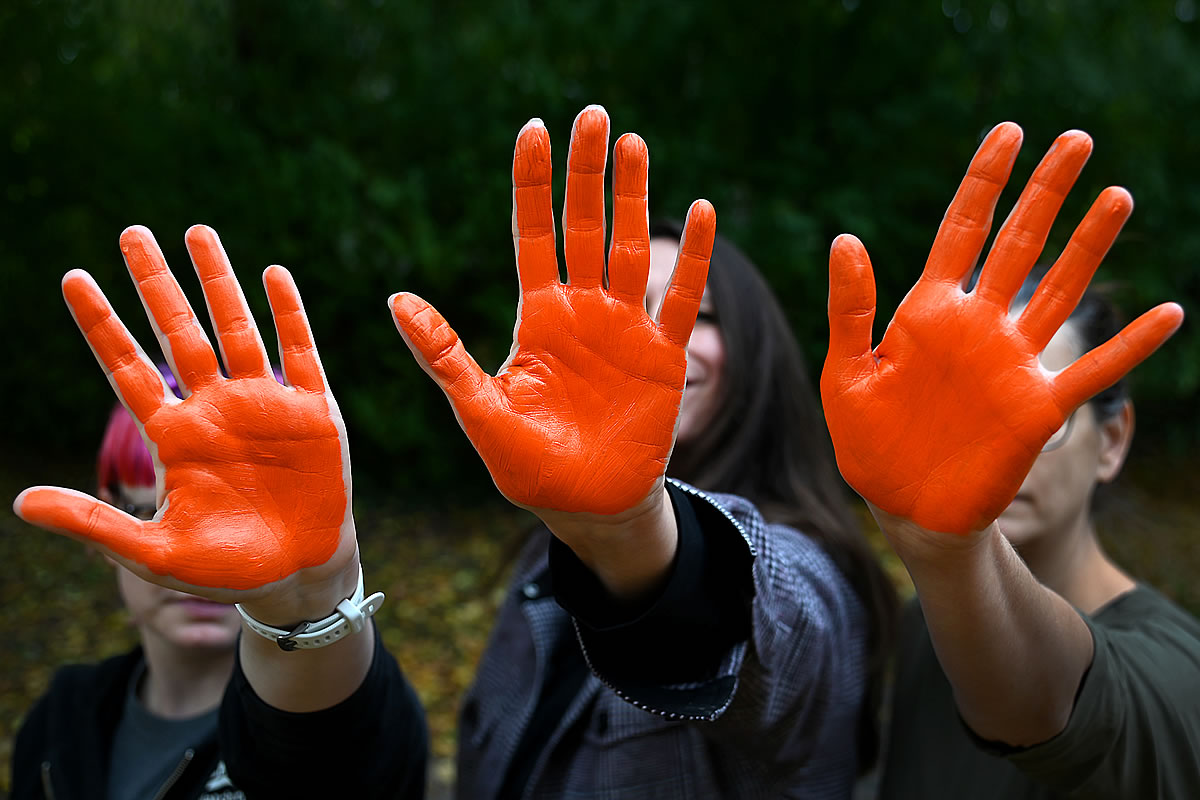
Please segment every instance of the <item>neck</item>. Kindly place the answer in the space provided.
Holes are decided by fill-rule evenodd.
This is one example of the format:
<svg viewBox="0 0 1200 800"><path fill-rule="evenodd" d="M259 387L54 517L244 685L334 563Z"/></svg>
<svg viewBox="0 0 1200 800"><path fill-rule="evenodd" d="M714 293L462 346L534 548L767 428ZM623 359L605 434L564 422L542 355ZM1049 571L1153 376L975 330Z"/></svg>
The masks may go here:
<svg viewBox="0 0 1200 800"><path fill-rule="evenodd" d="M155 715L168 719L184 719L201 715L218 707L232 672L235 652L233 648L215 649L181 649L143 631L143 644L147 666L146 675L138 692L139 698L147 709Z"/></svg>
<svg viewBox="0 0 1200 800"><path fill-rule="evenodd" d="M1092 614L1118 597L1134 588L1135 582L1111 561L1101 547L1090 518L1085 514L1070 527L1070 532L1060 536L1050 536L1021 546L1018 551L1025 563L1040 582L1061 596L1085 614Z"/></svg>

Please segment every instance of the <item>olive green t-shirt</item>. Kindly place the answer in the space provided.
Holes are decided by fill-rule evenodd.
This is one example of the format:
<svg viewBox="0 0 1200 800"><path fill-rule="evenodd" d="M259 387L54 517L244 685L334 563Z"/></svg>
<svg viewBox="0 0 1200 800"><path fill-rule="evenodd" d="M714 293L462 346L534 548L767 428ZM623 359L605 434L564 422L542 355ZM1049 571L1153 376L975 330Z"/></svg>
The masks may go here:
<svg viewBox="0 0 1200 800"><path fill-rule="evenodd" d="M983 741L972 734L957 714L950 685L937 661L921 610L915 602L906 610L901 630L890 732L881 791L882 798L969 798L973 800L1041 800L1045 798L1200 798L1200 622L1148 587L1140 585L1087 618L1096 645L1093 661L1083 680L1067 727L1051 740L1029 748L1013 748Z"/></svg>

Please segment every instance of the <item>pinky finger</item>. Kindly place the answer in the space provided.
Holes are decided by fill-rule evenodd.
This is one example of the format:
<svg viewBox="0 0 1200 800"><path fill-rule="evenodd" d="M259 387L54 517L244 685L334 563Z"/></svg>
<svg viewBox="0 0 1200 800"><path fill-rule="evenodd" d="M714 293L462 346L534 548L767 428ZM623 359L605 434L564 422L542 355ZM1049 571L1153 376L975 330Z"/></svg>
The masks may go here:
<svg viewBox="0 0 1200 800"><path fill-rule="evenodd" d="M1115 383L1150 355L1178 329L1183 320L1183 309L1176 303L1165 303L1141 315L1110 340L1085 354L1061 372L1054 381L1055 393L1062 409L1074 409L1099 392Z"/></svg>
<svg viewBox="0 0 1200 800"><path fill-rule="evenodd" d="M275 325L285 379L291 386L311 392L322 393L328 389L325 377L298 290L289 271L281 266L276 265L267 268L262 276Z"/></svg>

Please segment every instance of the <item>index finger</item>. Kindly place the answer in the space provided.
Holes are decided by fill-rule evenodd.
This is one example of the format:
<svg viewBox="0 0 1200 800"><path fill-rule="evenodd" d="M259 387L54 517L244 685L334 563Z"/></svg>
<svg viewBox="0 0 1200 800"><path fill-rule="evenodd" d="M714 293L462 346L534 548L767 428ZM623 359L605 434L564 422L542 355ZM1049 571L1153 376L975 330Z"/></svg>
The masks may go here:
<svg viewBox="0 0 1200 800"><path fill-rule="evenodd" d="M696 200L689 210L676 264L659 311L658 324L667 337L678 346L687 347L703 296L715 236L716 218L712 205L705 200Z"/></svg>
<svg viewBox="0 0 1200 800"><path fill-rule="evenodd" d="M72 270L63 277L62 286L64 298L77 324L121 401L142 425L164 404L174 400L174 395L162 376L117 316L101 290L89 274L81 270Z"/></svg>

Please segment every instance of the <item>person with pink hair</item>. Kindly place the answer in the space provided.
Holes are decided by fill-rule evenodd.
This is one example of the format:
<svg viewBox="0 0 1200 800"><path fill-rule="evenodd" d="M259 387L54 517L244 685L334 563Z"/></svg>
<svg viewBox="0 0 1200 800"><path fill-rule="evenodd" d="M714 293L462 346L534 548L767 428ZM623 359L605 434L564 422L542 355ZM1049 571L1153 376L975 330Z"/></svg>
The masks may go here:
<svg viewBox="0 0 1200 800"><path fill-rule="evenodd" d="M245 796L230 782L218 747L217 726L218 709L232 673L241 620L234 606L154 585L108 558L115 570L118 589L141 642L129 652L98 663L66 666L57 672L48 691L30 711L16 739L13 761L13 798L64 796L238 798ZM154 463L132 416L120 403L111 411L97 459L98 497L136 518L151 520L157 511ZM159 366L170 387L177 390L175 378L165 366Z"/></svg>

